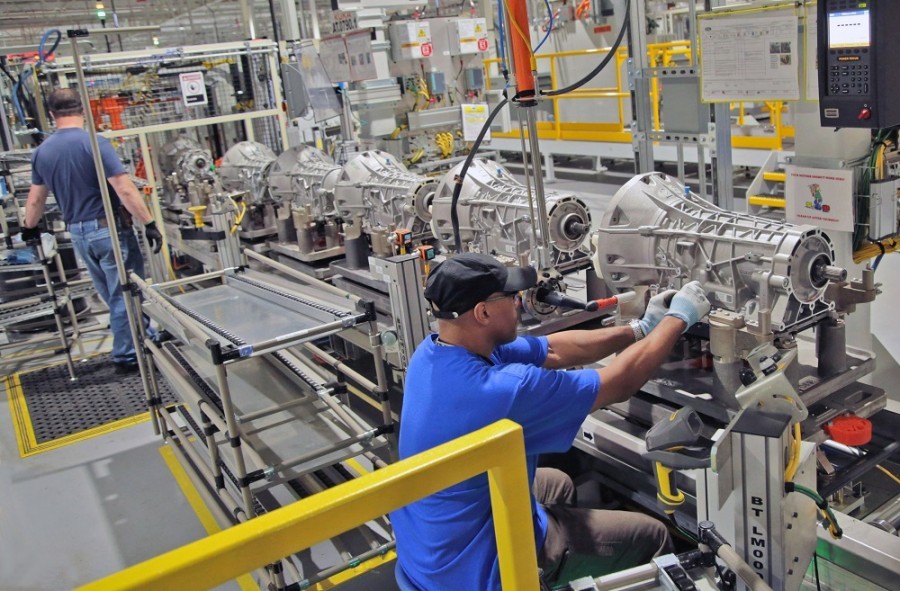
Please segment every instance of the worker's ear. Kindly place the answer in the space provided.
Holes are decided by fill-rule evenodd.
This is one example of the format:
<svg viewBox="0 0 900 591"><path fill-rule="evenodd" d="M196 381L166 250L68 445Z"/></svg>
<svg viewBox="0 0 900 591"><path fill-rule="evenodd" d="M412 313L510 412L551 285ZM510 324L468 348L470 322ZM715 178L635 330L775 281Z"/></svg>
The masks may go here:
<svg viewBox="0 0 900 591"><path fill-rule="evenodd" d="M473 316L477 322L481 325L487 324L490 320L490 316L488 311L488 307L485 302L479 302L473 309Z"/></svg>

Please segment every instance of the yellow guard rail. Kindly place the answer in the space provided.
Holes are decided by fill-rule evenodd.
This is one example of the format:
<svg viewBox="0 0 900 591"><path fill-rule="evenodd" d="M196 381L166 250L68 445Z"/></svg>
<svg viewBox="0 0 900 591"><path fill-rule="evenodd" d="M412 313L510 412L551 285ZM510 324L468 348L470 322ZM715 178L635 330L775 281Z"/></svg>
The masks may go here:
<svg viewBox="0 0 900 591"><path fill-rule="evenodd" d="M579 89L567 94L543 99L552 102L553 120L537 122L538 135L541 139L630 143L632 138L625 119L624 102L630 99L630 94L622 75L623 64L628 60L626 48L619 48L608 68L615 67L616 85L612 87L592 87ZM760 100L756 104L763 103L762 111L769 113L772 133L763 135L744 135L732 133L732 147L739 148L782 150L785 139L794 137L794 127L783 123L783 114L788 110L785 102ZM562 120L559 101L584 99L605 100L616 100L618 120L604 122L582 122ZM673 41L648 45L649 68L674 67L680 65L690 65L690 41ZM549 62L550 90L558 89L558 72L563 68L565 59L596 55L598 60L612 48L595 48L591 49L539 53L534 56L539 63ZM663 85L658 77L652 77L650 95L654 130L660 130L660 114L663 92ZM482 60L485 70L485 91L491 91L491 76L499 77L499 58L486 58ZM730 109L737 112L737 126L745 126L747 102L731 103ZM519 138L520 130L515 128L507 132L493 132L494 137Z"/></svg>
<svg viewBox="0 0 900 591"><path fill-rule="evenodd" d="M488 474L503 588L524 591L538 591L539 586L530 497L526 469L524 443L521 426L509 420L501 420L482 429L417 455L198 541L161 555L80 588L76 591L158 591L162 589L184 591L208 589L340 534L356 526L484 472Z"/></svg>

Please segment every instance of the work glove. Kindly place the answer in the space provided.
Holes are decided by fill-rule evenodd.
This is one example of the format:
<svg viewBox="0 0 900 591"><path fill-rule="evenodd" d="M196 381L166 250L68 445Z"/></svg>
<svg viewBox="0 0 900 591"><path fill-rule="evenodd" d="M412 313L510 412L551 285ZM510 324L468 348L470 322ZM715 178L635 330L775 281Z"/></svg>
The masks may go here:
<svg viewBox="0 0 900 591"><path fill-rule="evenodd" d="M159 253L162 245L162 236L156 225L156 221L152 221L144 225L144 234L154 254Z"/></svg>
<svg viewBox="0 0 900 591"><path fill-rule="evenodd" d="M687 324L685 330L698 322L709 313L711 306L707 298L701 285L698 281L693 281L684 285L672 299L666 316L673 316L682 320Z"/></svg>
<svg viewBox="0 0 900 591"><path fill-rule="evenodd" d="M32 228L27 228L23 226L21 233L21 238L23 242L30 242L35 240L39 240L41 235L41 231L40 227L36 226Z"/></svg>
<svg viewBox="0 0 900 591"><path fill-rule="evenodd" d="M637 322L645 337L647 336L659 323L669 310L669 303L677 292L676 290L666 290L651 298L648 303L643 317Z"/></svg>

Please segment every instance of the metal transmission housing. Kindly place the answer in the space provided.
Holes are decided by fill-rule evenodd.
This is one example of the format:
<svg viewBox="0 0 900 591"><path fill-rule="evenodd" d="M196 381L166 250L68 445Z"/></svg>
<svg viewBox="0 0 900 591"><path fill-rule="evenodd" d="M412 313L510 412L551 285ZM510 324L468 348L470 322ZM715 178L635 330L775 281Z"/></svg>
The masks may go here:
<svg viewBox="0 0 900 591"><path fill-rule="evenodd" d="M457 205L460 236L464 244L463 249L512 258L522 265L538 266L537 251L541 237L540 224L533 223L527 188L512 176L504 167L493 161L475 158L468 170ZM586 204L571 192L548 191L545 196L551 252L551 266L556 267L576 258L585 258L588 252L586 239L590 231L591 217ZM456 250L451 220L452 198L455 180L462 168L461 163L443 176L433 203L431 227L435 236L446 250Z"/></svg>
<svg viewBox="0 0 900 591"><path fill-rule="evenodd" d="M423 235L431 218L429 208L437 184L437 180L412 173L390 153L376 150L361 153L344 165L334 190L336 207L345 220L362 218L364 227L369 229L409 229L415 238Z"/></svg>
<svg viewBox="0 0 900 591"><path fill-rule="evenodd" d="M340 174L341 168L326 154L316 148L305 146L299 146L288 149L280 155L270 169L268 186L272 198L299 208L309 205L315 218L334 214L334 186Z"/></svg>
<svg viewBox="0 0 900 591"><path fill-rule="evenodd" d="M179 135L176 139L167 143L162 146L158 160L162 174L167 177L174 175L177 183L186 184L192 181L212 181L217 177L212 169L213 159L210 153L194 140L184 135Z"/></svg>
<svg viewBox="0 0 900 591"><path fill-rule="evenodd" d="M242 141L230 148L223 157L218 171L223 188L227 191L238 192L246 192L249 198L248 204L262 202L269 196L268 185L269 171L276 159L275 153L269 148L263 144L250 141Z"/></svg>
<svg viewBox="0 0 900 591"><path fill-rule="evenodd" d="M220 190L218 177L213 168L213 159L210 153L194 140L186 135L179 135L177 138L163 145L159 152L158 158L164 189L161 194L162 205L179 210L188 206L208 205L211 196Z"/></svg>
<svg viewBox="0 0 900 591"><path fill-rule="evenodd" d="M691 193L677 179L655 172L636 176L616 192L593 238L595 269L612 289L622 291L643 285L676 286L692 280L701 281L712 306L740 314L748 326L768 333L766 310L771 312L771 331L778 333L798 332L834 309L834 303L824 300L827 283L846 279L846 270L833 266L834 256L831 239L819 229L812 226L799 226L723 210Z"/></svg>

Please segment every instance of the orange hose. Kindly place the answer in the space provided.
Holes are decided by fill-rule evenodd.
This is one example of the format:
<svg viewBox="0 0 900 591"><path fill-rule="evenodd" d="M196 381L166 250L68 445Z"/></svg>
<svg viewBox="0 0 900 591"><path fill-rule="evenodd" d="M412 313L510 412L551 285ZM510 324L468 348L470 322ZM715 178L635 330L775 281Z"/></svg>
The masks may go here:
<svg viewBox="0 0 900 591"><path fill-rule="evenodd" d="M519 35L510 34L516 82L516 91L520 104L534 102L535 86L531 65L532 59L532 51L530 40ZM526 0L508 0L506 4L508 20L511 24L509 30L513 30L513 20L522 31L530 31Z"/></svg>

